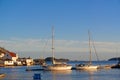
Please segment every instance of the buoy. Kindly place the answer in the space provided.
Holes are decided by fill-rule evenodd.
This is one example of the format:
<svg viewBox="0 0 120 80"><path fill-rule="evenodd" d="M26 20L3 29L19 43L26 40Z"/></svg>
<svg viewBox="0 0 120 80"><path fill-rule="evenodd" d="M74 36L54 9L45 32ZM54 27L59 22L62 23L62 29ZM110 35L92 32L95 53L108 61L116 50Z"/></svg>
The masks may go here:
<svg viewBox="0 0 120 80"><path fill-rule="evenodd" d="M39 73L35 73L33 77L33 80L41 80L41 74Z"/></svg>

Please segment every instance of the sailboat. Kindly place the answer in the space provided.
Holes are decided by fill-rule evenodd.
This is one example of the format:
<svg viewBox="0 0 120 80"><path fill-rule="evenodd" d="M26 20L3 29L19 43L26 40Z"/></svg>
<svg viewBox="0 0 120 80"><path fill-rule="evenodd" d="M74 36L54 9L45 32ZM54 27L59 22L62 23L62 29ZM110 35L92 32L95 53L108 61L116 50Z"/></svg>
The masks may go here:
<svg viewBox="0 0 120 80"><path fill-rule="evenodd" d="M60 62L59 63L55 61L54 54L54 27L52 27L52 64L50 65L43 66L44 71L45 70L58 71L67 70L71 70L72 66L67 64L68 63L64 63Z"/></svg>
<svg viewBox="0 0 120 80"><path fill-rule="evenodd" d="M96 65L92 65L92 59L91 54L92 56L91 50L91 46L90 35L90 31L88 31L89 39L89 49L90 55L89 59L90 59L88 63L84 64L80 64L76 65L76 69L81 70L95 70L99 67Z"/></svg>

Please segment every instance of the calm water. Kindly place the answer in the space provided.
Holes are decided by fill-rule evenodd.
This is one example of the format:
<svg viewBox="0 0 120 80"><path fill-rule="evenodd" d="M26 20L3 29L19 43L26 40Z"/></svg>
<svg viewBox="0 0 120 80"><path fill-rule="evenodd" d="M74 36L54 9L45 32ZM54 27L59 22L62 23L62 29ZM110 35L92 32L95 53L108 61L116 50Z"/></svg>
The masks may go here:
<svg viewBox="0 0 120 80"><path fill-rule="evenodd" d="M0 79L1 80L33 80L33 77L34 73L40 73L42 76L42 80L120 80L120 69L103 69L95 71L88 71L90 72L86 71L77 70L61 71L57 72L59 71L26 71L26 68L28 68L27 66L19 66L17 67L10 67L0 68L0 73L5 73L6 75L5 77L1 78ZM104 61L100 61L102 62L92 62L97 65L97 64L101 64L103 65L108 64L112 64L116 62ZM29 68L34 69L40 68L40 66L33 66L29 67ZM69 64L73 65L73 66L78 63L81 63L79 62L69 62Z"/></svg>

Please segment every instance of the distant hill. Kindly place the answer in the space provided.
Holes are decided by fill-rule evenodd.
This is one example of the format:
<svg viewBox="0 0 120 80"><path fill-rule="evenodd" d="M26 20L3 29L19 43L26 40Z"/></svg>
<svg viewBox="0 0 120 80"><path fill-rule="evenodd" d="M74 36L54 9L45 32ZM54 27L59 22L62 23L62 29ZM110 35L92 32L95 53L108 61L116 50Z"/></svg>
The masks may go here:
<svg viewBox="0 0 120 80"><path fill-rule="evenodd" d="M116 57L108 59L108 61L114 61L119 60L120 62L120 57Z"/></svg>
<svg viewBox="0 0 120 80"><path fill-rule="evenodd" d="M9 51L4 48L0 47L0 54L3 53L5 53Z"/></svg>
<svg viewBox="0 0 120 80"><path fill-rule="evenodd" d="M55 58L54 57L55 61L66 62L70 60L68 59L64 59L62 58L58 59ZM52 61L52 57L48 57L44 59L46 60L44 61Z"/></svg>

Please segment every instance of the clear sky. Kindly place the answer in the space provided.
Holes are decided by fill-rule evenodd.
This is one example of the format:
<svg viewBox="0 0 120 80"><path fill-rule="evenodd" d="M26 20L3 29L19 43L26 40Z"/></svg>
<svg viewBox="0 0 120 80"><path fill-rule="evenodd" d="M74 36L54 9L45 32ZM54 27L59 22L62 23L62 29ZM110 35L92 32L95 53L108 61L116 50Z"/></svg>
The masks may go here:
<svg viewBox="0 0 120 80"><path fill-rule="evenodd" d="M95 43L96 49L98 53L100 59L102 60L117 56L120 56L119 50L120 46L120 1L118 0L0 0L0 46L14 52L17 52L19 56L23 57L24 56L30 56L34 58L51 56L51 27L54 26L55 30L55 56L59 58L66 58L76 60L88 60L88 55L89 51L88 46L88 29L90 30ZM95 60L96 59L94 55L93 59Z"/></svg>

